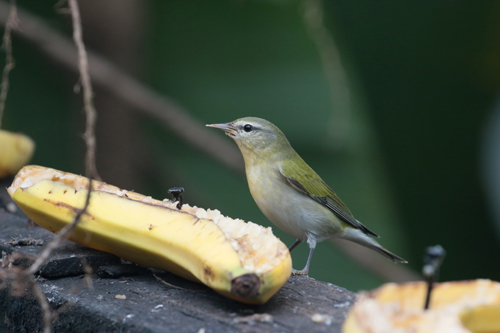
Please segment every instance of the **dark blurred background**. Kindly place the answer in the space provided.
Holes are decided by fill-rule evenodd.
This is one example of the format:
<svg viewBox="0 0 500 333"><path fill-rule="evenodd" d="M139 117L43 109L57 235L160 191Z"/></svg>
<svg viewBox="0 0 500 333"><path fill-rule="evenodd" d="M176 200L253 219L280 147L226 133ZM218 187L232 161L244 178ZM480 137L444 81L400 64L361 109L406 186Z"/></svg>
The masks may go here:
<svg viewBox="0 0 500 333"><path fill-rule="evenodd" d="M500 280L500 212L499 157L500 108L497 103L500 82L500 1L464 2L417 2L352 0L306 1L262 0L202 1L160 0L80 0L86 47L119 66L157 93L168 96L202 124L224 122L247 116L264 117L280 127L298 152L340 196L359 220L381 235L381 244L410 261L410 265L397 265L419 273L425 247L441 243L448 253L441 271L441 280L484 278ZM97 169L105 182L161 199L167 197L169 187L184 186L186 202L206 208L217 208L227 215L270 226L251 198L244 175L230 169L187 142L159 122L96 85L97 131ZM84 141L85 119L77 83L78 75L25 39L12 37L16 67L10 74L11 82L2 129L24 132L36 140L37 148L32 163L76 173L84 173ZM354 290L374 288L388 278L327 242L318 245L309 276ZM71 20L54 1L18 1L19 7L44 20L46 24L71 39ZM293 251L294 266L302 269L308 252L306 244ZM273 231L288 245L294 240L273 227ZM393 273L395 281L403 278L397 270Z"/></svg>

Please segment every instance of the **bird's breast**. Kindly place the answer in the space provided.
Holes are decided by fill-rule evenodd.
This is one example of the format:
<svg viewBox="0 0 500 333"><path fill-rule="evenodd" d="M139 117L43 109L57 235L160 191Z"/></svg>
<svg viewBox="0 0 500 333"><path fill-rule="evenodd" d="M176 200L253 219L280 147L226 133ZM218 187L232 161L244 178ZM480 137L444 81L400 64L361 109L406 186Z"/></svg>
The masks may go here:
<svg viewBox="0 0 500 333"><path fill-rule="evenodd" d="M295 238L305 241L307 237L306 233L313 233L318 239L331 237L342 230L341 224L332 212L326 208L305 195L292 188L280 172L279 165L268 166L258 165L259 166L247 167L247 177L250 190L253 197L258 206L267 218L275 225L289 235Z"/></svg>

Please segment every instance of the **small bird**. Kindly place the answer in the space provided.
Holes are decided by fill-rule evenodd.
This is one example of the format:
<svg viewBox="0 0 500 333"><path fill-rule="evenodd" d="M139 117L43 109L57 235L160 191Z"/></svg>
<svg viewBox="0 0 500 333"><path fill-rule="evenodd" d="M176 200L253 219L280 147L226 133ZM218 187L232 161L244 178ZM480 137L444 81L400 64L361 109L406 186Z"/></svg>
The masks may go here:
<svg viewBox="0 0 500 333"><path fill-rule="evenodd" d="M281 130L269 121L254 117L246 117L227 123L206 125L210 127L221 129L236 142L244 158L247 178L251 194L260 209L271 222L287 234L297 239L289 248L290 252L300 243L306 241L310 250L306 265L301 271L293 270L294 275L308 275L311 259L317 243L327 239L340 238L354 242L374 250L394 262L408 263L407 261L383 248L378 242L371 237L380 237L354 218L346 206L335 193L299 155L294 150Z"/></svg>

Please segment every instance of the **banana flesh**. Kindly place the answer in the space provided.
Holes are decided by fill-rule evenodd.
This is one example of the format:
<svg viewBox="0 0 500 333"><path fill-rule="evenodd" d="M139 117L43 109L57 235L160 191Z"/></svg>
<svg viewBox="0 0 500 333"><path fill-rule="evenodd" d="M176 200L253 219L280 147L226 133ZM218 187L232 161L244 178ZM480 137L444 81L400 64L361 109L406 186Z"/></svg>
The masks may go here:
<svg viewBox="0 0 500 333"><path fill-rule="evenodd" d="M0 179L1 179L14 174L22 167L28 163L32 156L35 148L35 144L33 140L24 134L18 133L14 133L0 129Z"/></svg>
<svg viewBox="0 0 500 333"><path fill-rule="evenodd" d="M226 218L216 210L206 210L184 204L179 211L171 200L160 201L97 181L92 181L93 189L87 212L68 239L89 247L115 254L124 259L150 267L169 271L192 280L202 282L221 294L245 303L264 304L288 279L291 273L291 259L287 247L273 235L271 229L237 219ZM26 166L19 172L8 192L23 211L36 223L52 232L56 232L72 221L78 209L84 206L88 189L88 180L84 177L38 166Z"/></svg>
<svg viewBox="0 0 500 333"><path fill-rule="evenodd" d="M461 313L460 318L462 324L472 332L475 333L500 333L500 303L495 305L484 305L480 306L470 309L468 309Z"/></svg>
<svg viewBox="0 0 500 333"><path fill-rule="evenodd" d="M358 299L349 312L343 327L343 333L378 333L393 332L436 333L444 332L467 333L500 333L500 283L495 281L478 279L479 280L436 283L432 292L430 305L428 310L423 309L426 296L427 284L423 282L411 282L399 285L392 283L386 284L374 291L361 293Z"/></svg>

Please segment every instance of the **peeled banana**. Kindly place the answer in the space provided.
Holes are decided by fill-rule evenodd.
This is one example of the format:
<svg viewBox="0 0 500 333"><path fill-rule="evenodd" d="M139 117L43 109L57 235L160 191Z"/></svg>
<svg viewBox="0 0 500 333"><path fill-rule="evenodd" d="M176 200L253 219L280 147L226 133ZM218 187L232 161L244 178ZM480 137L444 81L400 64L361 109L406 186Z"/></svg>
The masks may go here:
<svg viewBox="0 0 500 333"><path fill-rule="evenodd" d="M371 292L361 293L357 301L351 309L343 326L342 333L383 333L390 332L439 333L443 332L464 333L500 333L500 283L489 280L477 279L479 280L437 283L433 288L429 310L424 310L427 287L426 282L411 282L399 285L392 283L386 284Z"/></svg>
<svg viewBox="0 0 500 333"><path fill-rule="evenodd" d="M80 222L70 235L69 239L92 248L112 253L126 260L150 267L169 271L192 280L201 282L223 295L242 302L254 304L264 304L289 279L291 272L291 258L287 247L267 228L248 222L223 216L218 210L206 210L184 204L180 210L176 208L176 203L169 200L160 201L93 180L89 207ZM25 166L17 175L8 191L12 198L34 222L55 233L72 221L78 209L84 206L88 189L88 180L84 177L38 166Z"/></svg>
<svg viewBox="0 0 500 333"><path fill-rule="evenodd" d="M35 148L35 144L33 140L24 134L18 133L14 133L0 129L0 179L14 174L22 167L28 163L32 156Z"/></svg>

